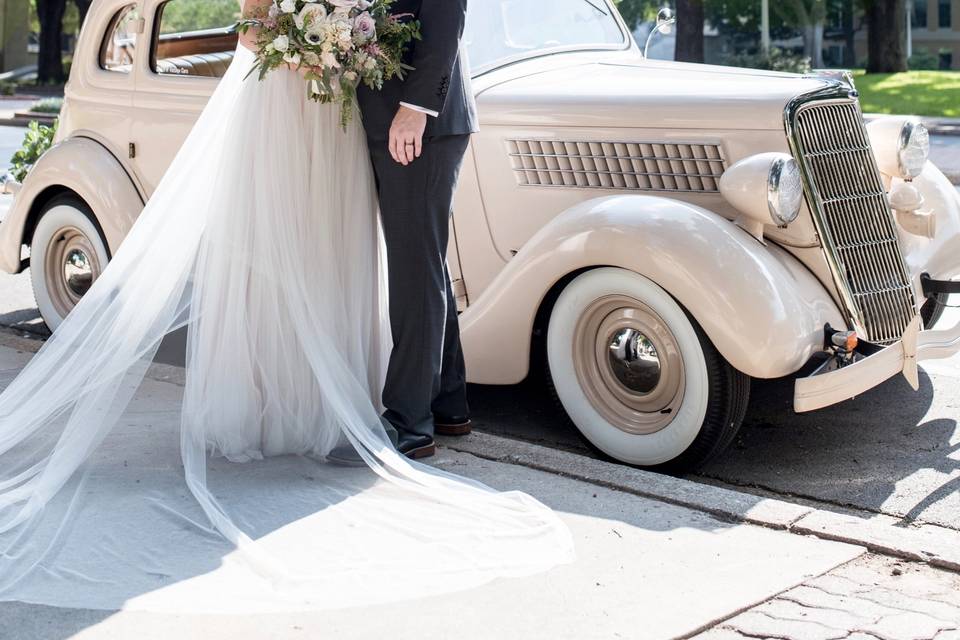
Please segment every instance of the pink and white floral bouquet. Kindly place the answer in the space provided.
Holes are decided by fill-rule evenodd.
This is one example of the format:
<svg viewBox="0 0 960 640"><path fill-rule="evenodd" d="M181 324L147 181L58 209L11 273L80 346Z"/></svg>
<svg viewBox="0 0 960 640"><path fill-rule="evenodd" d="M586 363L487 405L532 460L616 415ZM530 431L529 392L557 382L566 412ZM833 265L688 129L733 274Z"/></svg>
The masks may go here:
<svg viewBox="0 0 960 640"><path fill-rule="evenodd" d="M347 125L352 117L357 88L361 83L375 90L381 89L385 81L402 76L411 68L403 63L404 52L411 42L420 38L419 23L389 13L394 0L272 0L269 4L257 8L244 17L239 26L242 34L253 28L257 29L257 61L251 73L258 72L261 80L270 72L279 68L298 68L307 80L307 96L318 102L340 104L343 127Z"/></svg>

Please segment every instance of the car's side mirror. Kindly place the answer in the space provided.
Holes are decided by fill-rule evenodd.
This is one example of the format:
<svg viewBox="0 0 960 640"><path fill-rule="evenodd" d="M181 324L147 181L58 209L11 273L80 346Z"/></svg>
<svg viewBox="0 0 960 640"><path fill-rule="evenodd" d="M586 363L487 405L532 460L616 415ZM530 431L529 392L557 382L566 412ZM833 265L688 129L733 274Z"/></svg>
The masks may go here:
<svg viewBox="0 0 960 640"><path fill-rule="evenodd" d="M672 31L673 26L677 21L675 14L670 8L662 8L658 13L656 25L647 38L644 50L644 57L648 58L648 51L653 38L657 34L669 35Z"/></svg>

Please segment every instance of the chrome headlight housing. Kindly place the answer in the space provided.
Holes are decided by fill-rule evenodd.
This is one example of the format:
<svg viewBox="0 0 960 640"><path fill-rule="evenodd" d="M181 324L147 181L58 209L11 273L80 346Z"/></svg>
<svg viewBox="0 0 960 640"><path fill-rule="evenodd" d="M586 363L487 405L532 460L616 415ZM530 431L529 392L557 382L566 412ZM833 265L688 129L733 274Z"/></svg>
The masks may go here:
<svg viewBox="0 0 960 640"><path fill-rule="evenodd" d="M867 129L880 171L888 176L901 178L909 181L919 176L922 172L930 154L929 134L925 126L915 118L901 117L885 117L867 124Z"/></svg>
<svg viewBox="0 0 960 640"><path fill-rule="evenodd" d="M784 227L796 220L799 214L804 195L803 183L800 169L798 164L794 158L787 156L774 159L770 164L768 175L767 200L770 216L778 226Z"/></svg>
<svg viewBox="0 0 960 640"><path fill-rule="evenodd" d="M724 198L742 214L737 223L758 237L762 234L762 226L769 225L784 227L796 220L800 212L804 196L803 182L800 169L794 158L787 154L772 152L747 157L728 168L721 177L719 187Z"/></svg>
<svg viewBox="0 0 960 640"><path fill-rule="evenodd" d="M930 145L928 129L921 123L917 122L907 122L901 130L898 158L900 170L904 179L912 179L917 177L921 174L930 154Z"/></svg>

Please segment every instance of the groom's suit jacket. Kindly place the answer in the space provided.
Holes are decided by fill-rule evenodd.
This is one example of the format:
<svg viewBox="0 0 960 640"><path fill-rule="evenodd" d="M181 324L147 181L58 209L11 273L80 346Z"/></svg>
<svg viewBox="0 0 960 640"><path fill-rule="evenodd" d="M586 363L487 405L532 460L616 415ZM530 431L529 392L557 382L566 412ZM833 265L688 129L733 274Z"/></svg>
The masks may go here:
<svg viewBox="0 0 960 640"><path fill-rule="evenodd" d="M476 107L470 80L470 72L462 40L468 0L395 0L390 12L404 19L420 20L422 39L411 44L404 61L415 69L408 72L404 80L394 79L385 83L382 91L374 91L362 86L358 92L358 100L367 134L373 140L388 139L390 127L401 103L437 113L437 117L428 117L425 138L475 133L478 129Z"/></svg>

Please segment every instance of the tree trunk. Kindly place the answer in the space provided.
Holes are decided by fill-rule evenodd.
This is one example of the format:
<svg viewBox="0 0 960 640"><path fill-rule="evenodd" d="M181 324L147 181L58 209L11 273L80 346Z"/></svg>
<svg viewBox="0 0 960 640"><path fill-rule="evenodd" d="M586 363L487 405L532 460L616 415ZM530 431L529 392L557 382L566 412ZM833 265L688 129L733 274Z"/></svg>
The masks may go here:
<svg viewBox="0 0 960 640"><path fill-rule="evenodd" d="M704 63L704 38L703 34L705 21L704 0L677 0L677 31L675 60L685 62Z"/></svg>
<svg viewBox="0 0 960 640"><path fill-rule="evenodd" d="M86 16L90 6L93 0L74 0L75 4L77 7L79 15L79 21L81 28L85 20Z"/></svg>
<svg viewBox="0 0 960 640"><path fill-rule="evenodd" d="M867 73L893 73L907 71L907 59L905 43L906 33L906 0L866 0L866 11L868 30L868 56Z"/></svg>
<svg viewBox="0 0 960 640"><path fill-rule="evenodd" d="M64 82L64 69L62 55L63 18L66 6L66 0L36 0L38 20L40 25L38 60L38 84L59 83Z"/></svg>

